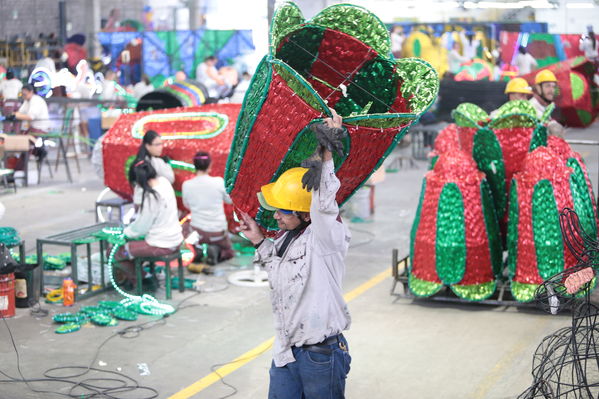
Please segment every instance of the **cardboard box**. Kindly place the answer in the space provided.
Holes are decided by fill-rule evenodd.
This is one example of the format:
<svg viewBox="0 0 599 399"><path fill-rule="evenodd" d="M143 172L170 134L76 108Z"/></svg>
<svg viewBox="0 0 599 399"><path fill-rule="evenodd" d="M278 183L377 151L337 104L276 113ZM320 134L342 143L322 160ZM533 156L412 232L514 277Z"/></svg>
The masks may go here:
<svg viewBox="0 0 599 399"><path fill-rule="evenodd" d="M29 151L30 145L35 143L36 140L34 136L28 135L0 134L0 147L2 147L3 151L11 151L15 152L24 151Z"/></svg>

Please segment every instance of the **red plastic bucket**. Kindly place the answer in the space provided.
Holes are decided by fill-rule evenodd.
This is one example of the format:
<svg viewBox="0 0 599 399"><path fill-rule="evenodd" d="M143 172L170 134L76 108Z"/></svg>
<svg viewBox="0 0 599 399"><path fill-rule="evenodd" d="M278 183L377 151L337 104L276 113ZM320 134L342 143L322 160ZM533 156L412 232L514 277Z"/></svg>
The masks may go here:
<svg viewBox="0 0 599 399"><path fill-rule="evenodd" d="M5 318L12 317L15 315L15 291L14 274L11 273L9 274L0 275L0 315Z"/></svg>

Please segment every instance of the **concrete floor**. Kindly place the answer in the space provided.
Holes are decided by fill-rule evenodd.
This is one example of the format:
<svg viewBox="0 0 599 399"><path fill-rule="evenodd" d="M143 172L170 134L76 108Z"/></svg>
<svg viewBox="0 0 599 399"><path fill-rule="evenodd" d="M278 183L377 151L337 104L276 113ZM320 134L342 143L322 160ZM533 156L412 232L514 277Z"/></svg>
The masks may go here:
<svg viewBox="0 0 599 399"><path fill-rule="evenodd" d="M513 308L446 304L398 299L388 294L392 283L389 273L392 248L398 248L402 256L408 252L408 237L426 165L420 161L415 168L404 168L398 173L388 174L385 182L377 186L376 213L373 223L350 225L353 231L352 247L349 251L344 289L354 298L348 303L354 324L346 334L353 359L347 385L347 398L367 397L477 399L514 398L529 386L533 352L543 337L569 324L569 316L549 316L536 311ZM221 398L233 393L233 389L210 377L212 370L241 356L234 366L245 363L225 377L225 381L237 389L236 398L266 398L271 354L267 345L259 346L273 336L268 289L228 286L226 290L196 294L175 292L171 303L175 305L188 298L177 313L165 319L165 323L143 331L134 339L112 338L102 347L92 366L107 371L119 371L158 391L157 398ZM89 366L100 344L120 329L153 319L142 315L137 322L121 322L117 327L97 327L87 324L79 332L63 335L55 334L51 318L53 314L96 304L99 299L119 299L113 291L78 303L71 309L43 303L51 315L37 319L26 309L18 309L16 316L0 324L0 371L16 377L16 358L6 326L10 327L20 356L20 369L27 379L41 378L46 369L69 365ZM52 181L46 179L42 185L19 189L18 194L4 193L0 198L8 210L1 224L16 227L27 243L27 252L34 253L36 238L94 223L93 205L96 197L103 187L88 161L83 161L81 174L75 173L76 182L69 184L61 171ZM60 398L55 394L35 394L22 383L2 383L0 387L0 398ZM201 276L207 288L226 287L226 273L248 264L248 259L238 259L230 264L219 267L225 275ZM586 158L593 183L597 182L597 147L576 147ZM592 128L569 131L570 138L596 140L599 127L597 122ZM29 384L36 389L68 392L69 384L45 381ZM150 397L150 392L138 390L119 396L126 398ZM150 374L141 376L138 364L146 364Z"/></svg>

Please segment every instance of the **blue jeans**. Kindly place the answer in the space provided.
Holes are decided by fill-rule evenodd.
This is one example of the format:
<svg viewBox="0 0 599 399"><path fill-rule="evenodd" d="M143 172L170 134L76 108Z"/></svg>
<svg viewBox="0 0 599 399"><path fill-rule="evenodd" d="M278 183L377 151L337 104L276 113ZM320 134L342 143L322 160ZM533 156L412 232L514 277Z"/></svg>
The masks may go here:
<svg viewBox="0 0 599 399"><path fill-rule="evenodd" d="M283 367L277 367L272 363L270 371L269 399L344 399L345 381L350 368L351 358L345 338L341 337L340 341L344 344L345 350L340 348L340 344L336 343L322 347L332 349L331 354L324 354L295 347L291 348L296 361L288 364Z"/></svg>

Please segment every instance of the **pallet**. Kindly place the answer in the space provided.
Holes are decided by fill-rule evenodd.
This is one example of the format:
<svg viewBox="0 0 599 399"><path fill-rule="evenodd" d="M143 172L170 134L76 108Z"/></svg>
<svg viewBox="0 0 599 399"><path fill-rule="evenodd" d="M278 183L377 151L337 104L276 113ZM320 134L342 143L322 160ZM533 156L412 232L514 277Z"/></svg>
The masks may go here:
<svg viewBox="0 0 599 399"><path fill-rule="evenodd" d="M410 259L408 255L399 260L399 251L393 248L392 255L392 270L393 284L390 293L393 296L421 301L454 303L465 304L479 304L493 306L514 306L522 308L536 308L535 302L523 303L515 300L511 294L510 285L508 280L500 281L497 282L497 288L492 297L479 301L470 301L456 296L448 287L444 287L440 292L429 297L418 297L411 293L408 287L408 283ZM397 289L398 285L402 285L402 291Z"/></svg>

